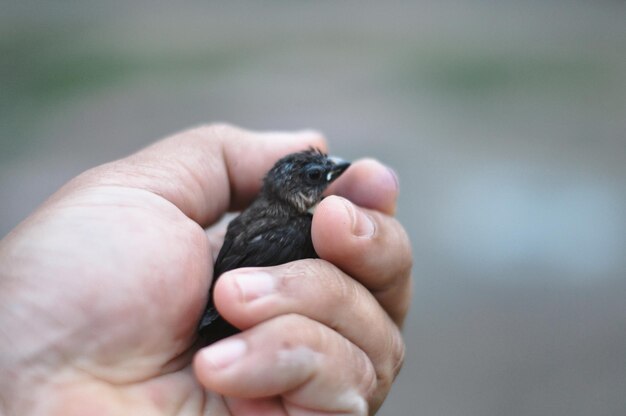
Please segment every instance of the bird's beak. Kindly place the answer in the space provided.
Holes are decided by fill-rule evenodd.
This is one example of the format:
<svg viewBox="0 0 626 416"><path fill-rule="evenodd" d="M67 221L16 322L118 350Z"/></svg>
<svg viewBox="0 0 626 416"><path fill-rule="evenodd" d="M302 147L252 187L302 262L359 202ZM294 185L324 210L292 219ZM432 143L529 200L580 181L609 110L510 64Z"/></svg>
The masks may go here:
<svg viewBox="0 0 626 416"><path fill-rule="evenodd" d="M327 182L329 183L333 181L341 175L351 164L342 159L335 157L328 158L333 162L333 166L327 174Z"/></svg>

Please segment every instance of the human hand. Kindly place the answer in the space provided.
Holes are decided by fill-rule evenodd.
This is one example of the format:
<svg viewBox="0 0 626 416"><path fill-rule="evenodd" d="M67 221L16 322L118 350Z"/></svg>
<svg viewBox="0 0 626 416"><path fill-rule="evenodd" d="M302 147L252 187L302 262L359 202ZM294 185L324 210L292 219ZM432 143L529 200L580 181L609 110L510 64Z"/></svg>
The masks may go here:
<svg viewBox="0 0 626 416"><path fill-rule="evenodd" d="M265 270L274 280L275 294L246 303L238 294L239 286L248 292L259 285L238 276L249 275L250 269L224 274L217 285L215 299L221 314L245 331L198 353L192 369L190 348L211 280L214 249L202 228L215 222L227 209L240 209L257 193L262 175L279 156L310 146L326 147L318 134L251 133L225 126L213 126L185 132L160 142L132 156L93 169L72 180L0 243L0 408L8 414L125 414L154 415L177 414L264 414L264 409L282 409L283 414L321 413L363 413L379 407L401 363L404 349L398 328L408 308L410 253L405 233L389 215L394 210L397 187L383 166L373 161L357 162L333 190L372 210L367 212L376 224L373 238L352 237L345 201L332 197L323 202L315 215L312 233L317 251L324 260L304 260ZM245 350L233 365L215 369L220 346L224 354Z"/></svg>

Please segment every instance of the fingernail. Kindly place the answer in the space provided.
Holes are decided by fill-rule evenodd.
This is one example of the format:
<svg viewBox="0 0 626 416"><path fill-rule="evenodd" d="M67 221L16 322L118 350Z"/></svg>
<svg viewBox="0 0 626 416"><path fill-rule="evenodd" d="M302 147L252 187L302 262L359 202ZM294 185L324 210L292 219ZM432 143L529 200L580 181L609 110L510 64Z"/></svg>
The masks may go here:
<svg viewBox="0 0 626 416"><path fill-rule="evenodd" d="M257 299L275 292L275 278L270 274L263 272L254 271L254 272L241 273L235 276L235 282L241 294L242 299L247 302Z"/></svg>
<svg viewBox="0 0 626 416"><path fill-rule="evenodd" d="M358 237L370 238L374 235L375 231L375 225L373 221L370 216L365 213L360 209L354 206L351 202L347 200L342 198L342 200L352 220L352 234Z"/></svg>
<svg viewBox="0 0 626 416"><path fill-rule="evenodd" d="M200 353L203 360L210 366L215 369L223 369L229 366L242 357L243 357L247 350L247 345L242 339L233 339L231 340L225 340L202 350Z"/></svg>

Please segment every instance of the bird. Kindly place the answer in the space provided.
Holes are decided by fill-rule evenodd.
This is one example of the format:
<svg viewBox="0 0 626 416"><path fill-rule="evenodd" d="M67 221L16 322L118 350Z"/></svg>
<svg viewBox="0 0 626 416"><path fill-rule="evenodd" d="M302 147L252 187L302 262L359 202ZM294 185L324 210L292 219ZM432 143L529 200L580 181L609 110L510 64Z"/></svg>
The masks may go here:
<svg viewBox="0 0 626 416"><path fill-rule="evenodd" d="M223 243L214 265L213 281L209 290L208 302L197 329L201 344L208 345L239 332L239 330L229 323L218 313L213 301L213 293L216 282L221 275L230 270L245 267L261 267L278 265L302 259L319 257L314 248L311 237L312 216L314 209L321 200L327 187L348 169L350 163L336 157L330 156L315 147L302 151L289 154L278 160L264 177L260 193L251 205L229 223Z"/></svg>

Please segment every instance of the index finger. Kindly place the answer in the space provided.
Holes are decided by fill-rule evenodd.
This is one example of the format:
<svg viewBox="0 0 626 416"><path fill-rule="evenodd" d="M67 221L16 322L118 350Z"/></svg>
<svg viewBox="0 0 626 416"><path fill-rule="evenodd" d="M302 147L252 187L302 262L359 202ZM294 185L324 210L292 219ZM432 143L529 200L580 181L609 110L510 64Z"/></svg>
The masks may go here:
<svg viewBox="0 0 626 416"><path fill-rule="evenodd" d="M59 195L92 186L118 186L142 189L161 196L175 205L188 217L203 226L210 225L228 210L239 209L250 201L260 189L262 177L277 159L287 154L313 146L325 152L327 144L321 134L313 131L305 131L292 133L280 132L254 132L222 124L215 124L196 128L179 133L155 143L130 156L92 169L77 177L62 189Z"/></svg>

